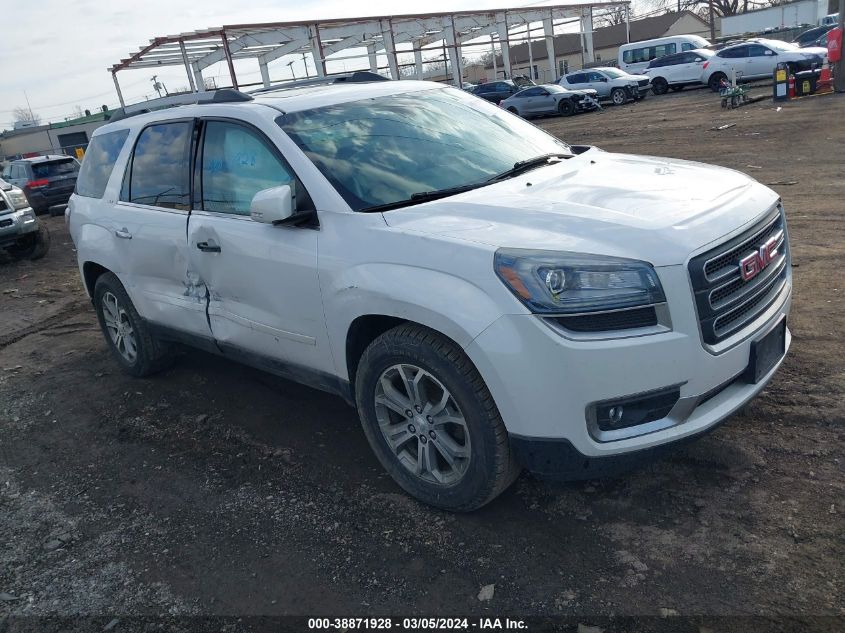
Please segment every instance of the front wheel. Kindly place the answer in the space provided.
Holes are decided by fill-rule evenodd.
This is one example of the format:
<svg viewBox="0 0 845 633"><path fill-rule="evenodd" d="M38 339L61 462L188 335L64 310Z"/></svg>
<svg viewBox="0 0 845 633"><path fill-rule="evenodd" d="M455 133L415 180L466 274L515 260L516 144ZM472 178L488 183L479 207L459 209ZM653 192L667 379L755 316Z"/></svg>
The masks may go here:
<svg viewBox="0 0 845 633"><path fill-rule="evenodd" d="M377 338L363 353L355 379L356 401L364 432L379 461L398 484L407 492L425 503L451 511L470 511L483 506L501 493L514 481L520 470L510 449L508 435L492 396L471 361L455 343L434 331L419 325L407 324L396 327Z"/></svg>
<svg viewBox="0 0 845 633"><path fill-rule="evenodd" d="M570 116L576 113L576 108L574 104L568 99L562 99L558 105L558 113L562 116Z"/></svg>
<svg viewBox="0 0 845 633"><path fill-rule="evenodd" d="M43 258L47 253L49 249L51 241L49 230L46 225L39 221L39 226L38 231L28 234L21 238L12 246L7 249L10 255L15 259L27 259L34 261Z"/></svg>
<svg viewBox="0 0 845 633"><path fill-rule="evenodd" d="M661 95L666 94L669 88L668 82L662 77L657 77L652 80L652 92L656 95Z"/></svg>
<svg viewBox="0 0 845 633"><path fill-rule="evenodd" d="M143 377L154 374L168 365L171 357L167 346L153 337L145 322L139 315L119 279L112 273L104 273L96 281L94 291L94 302L99 323L107 343L117 361L127 373L136 377Z"/></svg>
<svg viewBox="0 0 845 633"><path fill-rule="evenodd" d="M623 105L627 100L627 94L625 90L621 88L615 88L611 91L610 96L611 100L614 105Z"/></svg>

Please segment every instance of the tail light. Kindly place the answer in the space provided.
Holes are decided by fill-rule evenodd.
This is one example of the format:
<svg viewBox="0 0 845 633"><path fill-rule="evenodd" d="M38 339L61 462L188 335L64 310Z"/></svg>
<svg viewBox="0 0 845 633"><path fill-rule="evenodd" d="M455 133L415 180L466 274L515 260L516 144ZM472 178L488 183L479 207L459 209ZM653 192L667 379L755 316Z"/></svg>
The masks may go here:
<svg viewBox="0 0 845 633"><path fill-rule="evenodd" d="M709 60L707 61L705 61L702 66L702 69L706 69L710 63Z"/></svg>
<svg viewBox="0 0 845 633"><path fill-rule="evenodd" d="M44 187L49 185L49 179L36 179L38 180L33 180L26 183L24 187L32 189Z"/></svg>

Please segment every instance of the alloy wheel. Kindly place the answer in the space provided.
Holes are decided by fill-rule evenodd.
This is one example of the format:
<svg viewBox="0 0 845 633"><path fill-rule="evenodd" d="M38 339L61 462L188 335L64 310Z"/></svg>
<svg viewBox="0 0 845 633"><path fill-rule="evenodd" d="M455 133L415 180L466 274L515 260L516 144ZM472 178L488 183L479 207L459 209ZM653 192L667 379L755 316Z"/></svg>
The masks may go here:
<svg viewBox="0 0 845 633"><path fill-rule="evenodd" d="M443 485L452 485L460 481L469 467L471 456L470 436L466 420L452 394L433 374L417 366L410 364L398 364L387 368L380 376L375 389L375 412L379 427L388 446L404 468L426 482Z"/></svg>
<svg viewBox="0 0 845 633"><path fill-rule="evenodd" d="M135 337L135 333L128 315L114 294L108 291L103 294L101 301L103 318L106 328L112 343L122 357L129 363L134 363L137 357L137 345Z"/></svg>

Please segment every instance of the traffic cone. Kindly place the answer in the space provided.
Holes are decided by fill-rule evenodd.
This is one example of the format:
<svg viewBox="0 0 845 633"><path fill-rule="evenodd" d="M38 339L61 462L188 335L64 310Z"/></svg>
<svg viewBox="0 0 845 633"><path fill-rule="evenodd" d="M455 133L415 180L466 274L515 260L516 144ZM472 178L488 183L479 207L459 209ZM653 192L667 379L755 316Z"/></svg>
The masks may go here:
<svg viewBox="0 0 845 633"><path fill-rule="evenodd" d="M828 92L832 87L832 78L829 63L826 62L822 67L817 85L816 93L823 92Z"/></svg>

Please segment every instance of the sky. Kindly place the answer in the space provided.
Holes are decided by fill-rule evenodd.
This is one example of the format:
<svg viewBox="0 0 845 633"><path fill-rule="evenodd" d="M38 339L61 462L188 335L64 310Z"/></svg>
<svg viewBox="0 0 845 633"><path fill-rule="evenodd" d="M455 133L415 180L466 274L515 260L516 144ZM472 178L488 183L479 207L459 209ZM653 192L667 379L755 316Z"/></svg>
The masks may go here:
<svg viewBox="0 0 845 633"><path fill-rule="evenodd" d="M14 107L28 107L44 121L57 122L73 116L76 106L94 111L102 105L117 106L118 100L108 68L156 37L229 24L353 17L575 3L571 0L368 0L250 0L243 2L228 0L42 0L38 2L5 2L0 40L0 129L12 127ZM133 103L156 95L150 78L157 71L144 69L117 73L126 102ZM171 90L187 87L187 77L181 66L158 71L160 81ZM247 82L261 80L255 60L245 60L237 68L237 76ZM269 66L272 79L290 77L290 70L284 61L278 60ZM221 82L228 83L225 66L219 63L203 75L220 75ZM298 76L303 72L301 60L292 69Z"/></svg>

